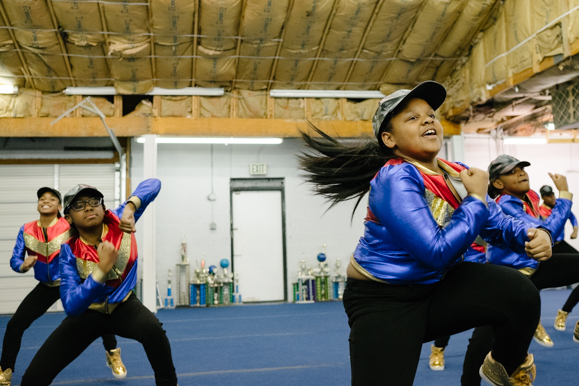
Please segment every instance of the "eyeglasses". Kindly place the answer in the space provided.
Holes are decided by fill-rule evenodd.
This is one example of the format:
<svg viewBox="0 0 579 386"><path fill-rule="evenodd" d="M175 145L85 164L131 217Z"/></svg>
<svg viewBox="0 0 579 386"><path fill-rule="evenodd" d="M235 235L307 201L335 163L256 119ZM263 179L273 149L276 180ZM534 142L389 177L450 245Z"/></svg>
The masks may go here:
<svg viewBox="0 0 579 386"><path fill-rule="evenodd" d="M70 204L69 208L75 211L81 211L85 209L86 205L87 204L88 204L92 207L97 207L101 205L102 203L102 198L91 198L85 201L76 201Z"/></svg>

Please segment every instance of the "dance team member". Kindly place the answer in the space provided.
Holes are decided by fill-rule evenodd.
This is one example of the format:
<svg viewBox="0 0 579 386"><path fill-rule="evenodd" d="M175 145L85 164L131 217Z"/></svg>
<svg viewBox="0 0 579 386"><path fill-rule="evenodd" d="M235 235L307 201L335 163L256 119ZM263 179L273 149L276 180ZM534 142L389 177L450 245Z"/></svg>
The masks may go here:
<svg viewBox="0 0 579 386"><path fill-rule="evenodd" d="M24 299L7 325L2 346L2 355L0 361L0 386L10 386L17 356L19 352L23 335L33 322L45 313L60 297L60 286L59 256L61 244L70 238L69 225L65 218L61 216L61 195L57 190L44 186L37 191L39 219L28 223L22 226L19 231L10 264L14 271L20 273L26 273L33 267L35 277L39 282L36 286ZM113 375L117 378L124 378L126 374L126 369L121 359L120 348L116 348L117 342L114 335L106 333L103 337L103 342L106 352L106 363L112 370Z"/></svg>
<svg viewBox="0 0 579 386"><path fill-rule="evenodd" d="M148 179L139 184L131 197L114 210L105 210L102 193L92 186L78 184L64 196L64 214L76 232L68 242L62 245L60 257L61 297L67 316L41 347L31 362L22 379L21 386L40 386L49 385L61 370L82 353L98 336L107 333L137 340L142 344L154 372L156 385L175 386L177 382L169 341L158 319L136 297L132 291L135 286L137 277L137 248L133 226L160 191L161 183L156 179Z"/></svg>
<svg viewBox="0 0 579 386"><path fill-rule="evenodd" d="M524 276L509 268L463 261L463 255L479 235L488 243L508 246L539 260L546 260L551 256L550 236L546 230L536 229L504 215L494 202L485 199L489 176L486 172L436 158L443 144L443 129L434 112L444 101L447 91L437 82L424 82L413 89L396 91L382 100L373 119L373 129L377 140L355 145L342 143L318 131L322 138L301 134L312 151L301 156L301 168L307 172L307 181L314 184L317 193L326 197L334 204L352 198L360 200L369 191L369 202L364 235L360 240L348 267L348 280L343 300L350 327L350 354L353 385L412 385L423 342L464 331L479 325L493 325L496 340L481 369L492 385L509 385L520 378L530 384L535 375L533 357L527 350L540 315L540 298L537 290Z"/></svg>
<svg viewBox="0 0 579 386"><path fill-rule="evenodd" d="M499 155L489 166L490 183L488 191L505 213L535 227L540 226L549 230L553 236L559 235L570 213L572 202L572 195L568 190L567 180L564 176L557 174L549 174L560 192L560 198L556 200L557 204L553 209L550 217L542 221L539 214L539 196L530 187L529 177L524 168L531 165L526 161L521 161L509 155ZM579 282L579 260L573 254L555 254L547 261L539 262L522 253L508 248L490 245L487 256L491 264L513 268L529 278L538 290L568 285ZM484 359L485 352L492 344L494 334L492 330L484 325L475 329L469 343L463 366L462 385L469 386L480 384L478 368ZM533 337L536 342L546 347L553 347L553 342L542 325L538 323Z"/></svg>
<svg viewBox="0 0 579 386"><path fill-rule="evenodd" d="M571 293L568 298L562 309L558 310L554 324L554 328L559 331L566 331L566 322L568 315L579 301L579 287L576 287ZM540 189L540 193L543 203L539 208L539 211L542 219L544 220L551 216L552 210L556 203L555 195L551 186L545 185ZM570 253L575 254L579 259L579 252L564 240L565 236L564 227L560 234L554 235L555 243L552 249L553 254L564 253ZM579 229L577 220L574 214L570 212L569 217L569 221L573 227L573 231L570 237L572 239L576 239L578 234Z"/></svg>

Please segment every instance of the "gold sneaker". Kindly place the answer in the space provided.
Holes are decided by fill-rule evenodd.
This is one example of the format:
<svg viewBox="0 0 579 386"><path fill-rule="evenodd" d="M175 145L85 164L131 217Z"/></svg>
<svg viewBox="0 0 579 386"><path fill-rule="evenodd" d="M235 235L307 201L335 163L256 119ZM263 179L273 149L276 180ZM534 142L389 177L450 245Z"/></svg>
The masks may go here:
<svg viewBox="0 0 579 386"><path fill-rule="evenodd" d="M445 369L444 352L444 348L436 347L435 345L431 345L431 353L429 359L429 365L431 370L436 371L441 371Z"/></svg>
<svg viewBox="0 0 579 386"><path fill-rule="evenodd" d="M579 343L579 321L578 321L575 326L574 332L573 339L576 343Z"/></svg>
<svg viewBox="0 0 579 386"><path fill-rule="evenodd" d="M545 347L553 347L554 343L540 322L539 323L534 334L533 339L539 344Z"/></svg>
<svg viewBox="0 0 579 386"><path fill-rule="evenodd" d="M127 371L121 359L121 348L117 348L113 350L110 350L110 354L106 350L106 363L109 368L111 368L112 374L115 378L121 379L126 377Z"/></svg>
<svg viewBox="0 0 579 386"><path fill-rule="evenodd" d="M534 359L532 354L528 355L524 363L517 368L510 377L508 375L503 365L493 359L490 352L488 353L479 371L480 378L493 386L531 386L536 377L536 367L534 363Z"/></svg>
<svg viewBox="0 0 579 386"><path fill-rule="evenodd" d="M11 385L12 369L9 368L3 371L2 370L0 367L0 385L3 386L9 386Z"/></svg>
<svg viewBox="0 0 579 386"><path fill-rule="evenodd" d="M565 331L566 329L566 321L568 314L568 312L563 311L559 309L557 315L555 319L554 328L559 331Z"/></svg>

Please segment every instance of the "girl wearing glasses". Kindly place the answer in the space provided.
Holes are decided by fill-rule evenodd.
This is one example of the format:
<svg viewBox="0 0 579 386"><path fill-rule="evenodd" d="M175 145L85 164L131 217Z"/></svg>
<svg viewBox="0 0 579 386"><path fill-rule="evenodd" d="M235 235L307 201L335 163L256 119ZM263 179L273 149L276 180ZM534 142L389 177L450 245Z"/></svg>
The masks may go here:
<svg viewBox="0 0 579 386"><path fill-rule="evenodd" d="M0 385L10 386L17 356L20 350L23 333L32 323L46 312L60 297L60 285L59 256L61 244L67 241L71 236L69 222L59 213L62 208L60 194L57 190L44 186L37 191L38 202L37 209L40 215L39 219L23 225L19 232L10 262L11 268L17 273L26 273L33 267L35 277L39 282L35 288L26 296L7 325L2 347L2 354L0 362ZM103 342L106 352L106 363L111 368L113 376L123 379L126 375L126 369L121 359L120 353L115 336L111 334L103 334Z"/></svg>

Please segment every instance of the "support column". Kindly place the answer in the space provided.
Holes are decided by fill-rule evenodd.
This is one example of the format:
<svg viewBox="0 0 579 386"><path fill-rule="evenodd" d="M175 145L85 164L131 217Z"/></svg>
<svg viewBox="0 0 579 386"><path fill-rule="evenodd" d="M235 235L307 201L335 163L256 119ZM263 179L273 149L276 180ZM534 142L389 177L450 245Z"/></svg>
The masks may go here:
<svg viewBox="0 0 579 386"><path fill-rule="evenodd" d="M463 134L459 135L455 135L450 138L451 144L451 154L450 161L455 162L460 162L465 163L464 146L464 138Z"/></svg>
<svg viewBox="0 0 579 386"><path fill-rule="evenodd" d="M143 304L150 310L156 314L157 308L156 304L157 300L157 292L155 245L156 234L155 229L155 206L153 202L144 213L141 220L143 224L143 245L141 249L140 263L143 267L142 298ZM156 135L144 135L145 141L143 155L144 159L143 164L143 179L152 178L156 178L157 170L157 154Z"/></svg>

